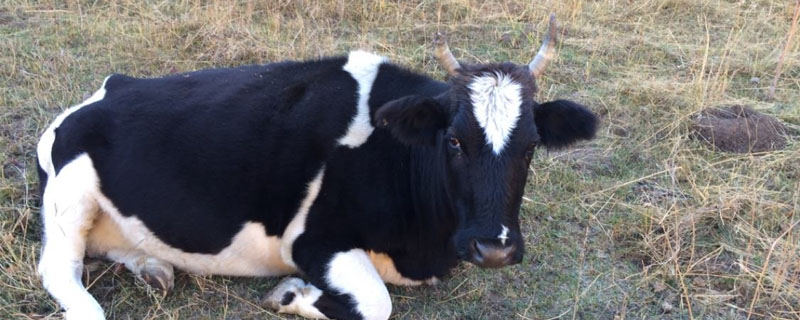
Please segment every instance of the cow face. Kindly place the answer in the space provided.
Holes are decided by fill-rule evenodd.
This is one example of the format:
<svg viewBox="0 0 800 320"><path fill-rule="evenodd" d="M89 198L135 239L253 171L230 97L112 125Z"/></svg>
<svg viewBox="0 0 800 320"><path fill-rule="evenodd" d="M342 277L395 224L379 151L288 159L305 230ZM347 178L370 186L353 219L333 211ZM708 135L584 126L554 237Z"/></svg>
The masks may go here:
<svg viewBox="0 0 800 320"><path fill-rule="evenodd" d="M574 102L562 100L539 104L533 100L536 89L535 78L542 69L541 65L518 66L511 63L462 66L452 59L437 54L445 68L451 71L450 90L434 98L411 96L388 102L375 113L376 124L390 130L395 138L406 144L433 148L439 162L450 208L458 215L457 229L452 239L459 257L483 267L498 267L518 263L523 259L524 243L520 231L518 215L531 159L537 145L552 148L562 147L580 139L589 139L594 135L597 119L588 109Z"/></svg>

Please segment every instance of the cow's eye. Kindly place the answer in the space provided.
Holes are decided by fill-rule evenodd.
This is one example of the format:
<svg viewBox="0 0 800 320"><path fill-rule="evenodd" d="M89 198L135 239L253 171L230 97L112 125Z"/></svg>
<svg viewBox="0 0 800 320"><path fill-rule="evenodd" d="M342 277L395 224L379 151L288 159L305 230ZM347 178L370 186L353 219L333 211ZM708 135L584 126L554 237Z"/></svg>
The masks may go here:
<svg viewBox="0 0 800 320"><path fill-rule="evenodd" d="M454 149L459 150L460 148L460 142L457 138L453 137L450 137L448 142L450 147Z"/></svg>

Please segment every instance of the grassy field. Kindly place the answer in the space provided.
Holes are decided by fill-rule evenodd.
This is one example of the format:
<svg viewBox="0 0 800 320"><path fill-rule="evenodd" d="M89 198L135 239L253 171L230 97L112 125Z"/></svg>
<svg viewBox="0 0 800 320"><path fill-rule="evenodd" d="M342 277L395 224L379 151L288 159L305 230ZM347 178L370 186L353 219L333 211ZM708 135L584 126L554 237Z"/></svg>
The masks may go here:
<svg viewBox="0 0 800 320"><path fill-rule="evenodd" d="M143 77L197 69L344 54L358 48L373 50L400 64L438 78L445 74L431 58L432 35L439 30L449 33L454 54L463 61L528 63L539 47L549 12L555 12L563 27L559 55L540 82L539 101L568 97L586 104L603 117L597 140L566 151L536 153L521 215L528 253L522 264L499 270L483 270L464 263L439 286L418 288L390 287L397 319L800 319L800 145L794 141L783 151L743 155L719 153L690 138L690 116L705 107L744 103L779 118L795 130L800 127L800 41L796 36L788 50L774 100L765 98L791 23L795 1L727 0L465 1L234 1L45 1L3 0L0 5L0 290L0 318L60 318L59 308L42 288L35 271L40 243L35 147L39 134L62 109L86 99L110 72ZM109 262L89 261L84 279L111 319L245 319L282 317L259 307L258 299L279 280L196 276L178 272L174 291L163 297Z"/></svg>

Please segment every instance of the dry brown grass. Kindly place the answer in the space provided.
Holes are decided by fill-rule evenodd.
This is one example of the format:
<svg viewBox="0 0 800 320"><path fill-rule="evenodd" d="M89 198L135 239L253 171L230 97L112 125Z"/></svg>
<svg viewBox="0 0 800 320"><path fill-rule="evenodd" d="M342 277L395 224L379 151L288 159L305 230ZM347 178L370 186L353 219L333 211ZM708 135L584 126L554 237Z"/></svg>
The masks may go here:
<svg viewBox="0 0 800 320"><path fill-rule="evenodd" d="M454 54L463 60L528 62L537 48L549 12L555 12L564 26L560 55L540 84L539 99L570 98L583 102L604 117L598 140L570 151L537 154L522 214L529 252L523 264L501 270L481 270L464 264L439 288L391 288L397 318L451 319L646 318L800 318L800 149L794 138L783 151L742 155L721 154L689 138L690 115L708 106L740 104L778 117L796 130L800 123L800 40L789 44L774 101L766 100L768 81L774 73L792 19L793 1L652 0L544 1L326 1L43 1L5 0L0 7L0 164L0 318L59 317L57 306L42 289L34 270L40 244L34 147L39 134L60 110L83 99L110 72L149 76L194 69L343 54L354 48L371 49L411 68L442 78L430 55L431 36L438 30L449 33ZM164 298L152 292L126 272L115 272L109 264L92 263L86 279L112 319L237 318L278 317L253 304L276 280L178 275L175 292Z"/></svg>

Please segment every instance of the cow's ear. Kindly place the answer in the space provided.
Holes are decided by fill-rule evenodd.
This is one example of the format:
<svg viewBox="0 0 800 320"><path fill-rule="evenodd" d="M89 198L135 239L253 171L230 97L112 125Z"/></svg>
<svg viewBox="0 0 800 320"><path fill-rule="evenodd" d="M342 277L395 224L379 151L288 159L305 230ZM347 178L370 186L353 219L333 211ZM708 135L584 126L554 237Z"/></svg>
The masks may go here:
<svg viewBox="0 0 800 320"><path fill-rule="evenodd" d="M594 137L597 127L598 120L596 116L584 106L574 102L566 100L557 100L538 105L534 107L534 118L538 133L541 140L541 144L548 148L557 148L564 147L577 141L584 139L588 140Z"/></svg>
<svg viewBox="0 0 800 320"><path fill-rule="evenodd" d="M374 115L374 124L376 127L388 129L396 139L406 144L435 144L438 130L446 128L448 120L448 113L445 107L438 102L433 98L411 95L388 102L379 108Z"/></svg>

